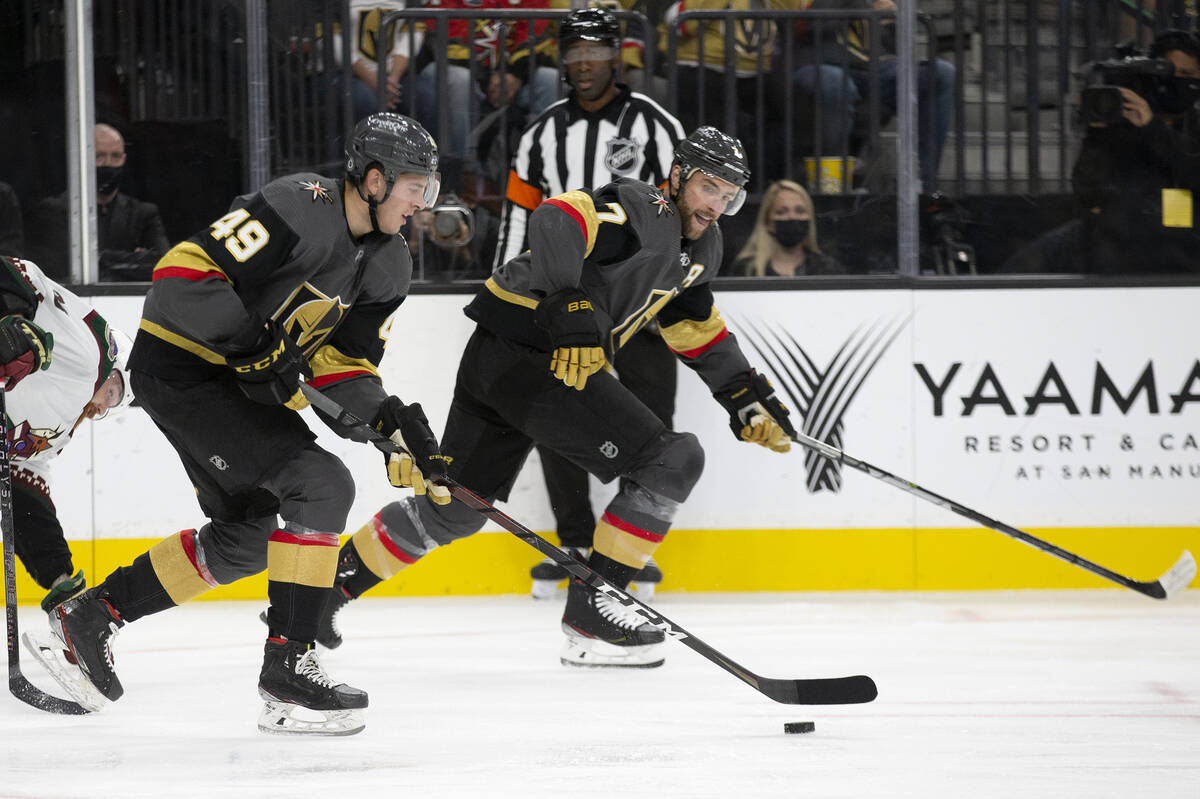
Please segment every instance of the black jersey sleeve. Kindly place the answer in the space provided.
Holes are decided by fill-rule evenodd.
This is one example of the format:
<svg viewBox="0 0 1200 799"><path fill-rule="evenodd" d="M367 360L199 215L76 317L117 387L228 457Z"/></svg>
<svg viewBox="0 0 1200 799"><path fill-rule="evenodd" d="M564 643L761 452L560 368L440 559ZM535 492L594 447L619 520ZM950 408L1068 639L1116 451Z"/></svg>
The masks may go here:
<svg viewBox="0 0 1200 799"><path fill-rule="evenodd" d="M301 238L260 192L248 198L244 205L238 205L191 239L224 274L232 285L247 288L270 280L275 267L287 260Z"/></svg>
<svg viewBox="0 0 1200 799"><path fill-rule="evenodd" d="M31 318L35 315L37 307L42 297L35 288L16 258L5 256L0 258L0 315L8 315L15 314Z"/></svg>
<svg viewBox="0 0 1200 799"><path fill-rule="evenodd" d="M751 368L735 337L728 329L714 304L711 287L707 281L687 287L659 312L658 317L662 336L667 345L684 363L695 371L713 392L722 387L749 373Z"/></svg>

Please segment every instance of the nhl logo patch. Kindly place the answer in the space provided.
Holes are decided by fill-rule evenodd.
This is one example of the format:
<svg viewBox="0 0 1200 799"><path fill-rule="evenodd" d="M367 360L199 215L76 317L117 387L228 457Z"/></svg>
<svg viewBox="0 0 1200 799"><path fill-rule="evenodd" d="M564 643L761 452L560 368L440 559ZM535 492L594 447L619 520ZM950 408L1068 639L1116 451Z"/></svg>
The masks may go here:
<svg viewBox="0 0 1200 799"><path fill-rule="evenodd" d="M224 471L228 470L229 466L228 462L226 461L219 455L215 454L209 458L210 463L220 471Z"/></svg>
<svg viewBox="0 0 1200 799"><path fill-rule="evenodd" d="M626 174L634 171L637 165L639 149L639 144L634 140L622 138L612 138L606 144L605 166L612 172L618 174Z"/></svg>
<svg viewBox="0 0 1200 799"><path fill-rule="evenodd" d="M606 440L599 448L599 450L606 458L611 459L615 458L619 453L618 447L612 442Z"/></svg>

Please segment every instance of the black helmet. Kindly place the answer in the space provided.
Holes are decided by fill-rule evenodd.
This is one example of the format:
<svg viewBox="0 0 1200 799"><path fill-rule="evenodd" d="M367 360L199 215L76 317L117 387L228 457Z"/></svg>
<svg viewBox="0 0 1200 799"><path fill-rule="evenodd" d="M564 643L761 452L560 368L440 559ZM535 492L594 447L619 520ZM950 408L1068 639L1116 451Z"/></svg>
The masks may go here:
<svg viewBox="0 0 1200 799"><path fill-rule="evenodd" d="M567 49L573 42L581 40L597 42L620 49L621 33L618 21L608 10L601 8L582 8L572 11L560 25L558 38L560 53L565 56Z"/></svg>
<svg viewBox="0 0 1200 799"><path fill-rule="evenodd" d="M727 181L738 187L739 191L723 213L733 215L741 208L746 196L745 187L751 177L745 149L739 140L711 126L702 126L693 131L688 137L676 145L673 165L681 165L681 186L697 169L713 177Z"/></svg>
<svg viewBox="0 0 1200 799"><path fill-rule="evenodd" d="M345 148L345 168L347 177L355 186L360 186L369 168L375 164L383 171L387 186L386 200L397 177L402 174L428 175L425 197L425 206L432 206L437 199L438 191L437 167L438 163L437 147L432 137L421 125L411 118L391 112L379 112L368 116L358 122Z"/></svg>

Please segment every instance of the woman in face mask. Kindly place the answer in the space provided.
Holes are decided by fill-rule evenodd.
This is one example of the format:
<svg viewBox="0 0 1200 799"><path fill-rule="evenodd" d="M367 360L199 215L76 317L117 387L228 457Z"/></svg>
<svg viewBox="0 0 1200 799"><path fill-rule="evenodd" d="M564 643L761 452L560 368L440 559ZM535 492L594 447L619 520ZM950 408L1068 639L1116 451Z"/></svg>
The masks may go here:
<svg viewBox="0 0 1200 799"><path fill-rule="evenodd" d="M846 274L846 268L833 258L821 252L817 243L812 198L800 184L790 180L779 180L770 184L764 193L754 228L745 245L739 253L729 274L733 276L794 276L828 274Z"/></svg>

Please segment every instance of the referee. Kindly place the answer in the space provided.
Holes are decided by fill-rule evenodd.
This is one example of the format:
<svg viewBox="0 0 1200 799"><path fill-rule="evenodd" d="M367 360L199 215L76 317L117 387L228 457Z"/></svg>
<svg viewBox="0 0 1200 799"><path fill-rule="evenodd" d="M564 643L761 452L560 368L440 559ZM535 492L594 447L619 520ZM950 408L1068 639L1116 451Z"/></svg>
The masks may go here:
<svg viewBox="0 0 1200 799"><path fill-rule="evenodd" d="M497 268L528 248L526 229L529 214L545 199L573 189L599 187L623 176L666 187L676 144L685 136L681 123L649 97L618 82L622 41L619 23L607 9L587 8L573 11L560 26L559 45L570 92L534 119L522 134L508 178L495 264ZM617 354L615 367L622 382L671 429L676 388L676 360L655 331L648 328L634 336ZM552 450L538 446L560 542L585 560L591 547L595 521L589 498L587 473ZM554 594L556 584L567 577L567 571L548 558L531 569L534 597L547 598ZM663 576L652 560L633 580L644 599Z"/></svg>

